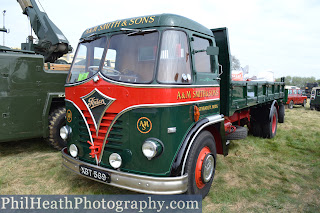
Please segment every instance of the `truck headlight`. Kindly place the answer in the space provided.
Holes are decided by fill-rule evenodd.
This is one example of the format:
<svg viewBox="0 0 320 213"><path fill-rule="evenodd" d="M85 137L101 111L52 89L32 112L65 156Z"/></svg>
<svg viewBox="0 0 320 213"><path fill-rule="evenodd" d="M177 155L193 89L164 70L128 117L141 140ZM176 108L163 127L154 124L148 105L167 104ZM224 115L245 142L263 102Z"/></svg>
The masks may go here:
<svg viewBox="0 0 320 213"><path fill-rule="evenodd" d="M109 157L109 162L112 167L116 169L119 168L122 164L122 160L121 156L117 153L112 153Z"/></svg>
<svg viewBox="0 0 320 213"><path fill-rule="evenodd" d="M60 130L60 136L63 140L67 140L69 138L72 131L72 128L69 126L63 126Z"/></svg>
<svg viewBox="0 0 320 213"><path fill-rule="evenodd" d="M71 156L75 158L76 156L77 158L78 153L78 149L76 145L75 144L71 144L69 148L69 152Z"/></svg>
<svg viewBox="0 0 320 213"><path fill-rule="evenodd" d="M142 147L142 151L145 156L150 160L155 157L161 154L161 153L163 149L163 145L161 141L155 138L149 138L143 143Z"/></svg>

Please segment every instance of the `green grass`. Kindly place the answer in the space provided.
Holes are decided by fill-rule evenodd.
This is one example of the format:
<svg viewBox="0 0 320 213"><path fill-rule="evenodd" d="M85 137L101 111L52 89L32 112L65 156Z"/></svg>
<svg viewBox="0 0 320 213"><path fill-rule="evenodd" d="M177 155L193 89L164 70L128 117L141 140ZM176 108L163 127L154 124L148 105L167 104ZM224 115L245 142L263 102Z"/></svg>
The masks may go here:
<svg viewBox="0 0 320 213"><path fill-rule="evenodd" d="M263 139L250 136L244 140L232 141L229 154L227 157L219 157L217 166L216 177L209 195L204 201L204 212L320 212L320 143L319 139L320 133L320 112L308 110L310 108L295 107L294 109L286 111L285 123L278 125L278 131L276 137L272 139Z"/></svg>
<svg viewBox="0 0 320 213"><path fill-rule="evenodd" d="M286 110L285 124L278 124L277 136L272 139L263 139L250 136L244 140L232 141L230 145L230 151L227 157L219 156L215 178L210 192L203 202L203 212L320 212L320 125L320 112L308 110L309 108L296 107L291 110ZM60 153L50 148L46 143L39 139L0 143L0 194L135 194L132 192L112 187L84 178L72 173L63 167Z"/></svg>

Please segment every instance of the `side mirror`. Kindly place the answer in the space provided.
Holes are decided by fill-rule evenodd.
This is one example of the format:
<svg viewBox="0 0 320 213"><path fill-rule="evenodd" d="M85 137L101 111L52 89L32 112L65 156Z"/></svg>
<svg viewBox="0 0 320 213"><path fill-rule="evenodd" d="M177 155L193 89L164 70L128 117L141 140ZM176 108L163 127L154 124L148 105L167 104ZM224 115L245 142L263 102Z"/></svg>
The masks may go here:
<svg viewBox="0 0 320 213"><path fill-rule="evenodd" d="M206 50L207 55L219 55L219 47L217 47L209 46Z"/></svg>

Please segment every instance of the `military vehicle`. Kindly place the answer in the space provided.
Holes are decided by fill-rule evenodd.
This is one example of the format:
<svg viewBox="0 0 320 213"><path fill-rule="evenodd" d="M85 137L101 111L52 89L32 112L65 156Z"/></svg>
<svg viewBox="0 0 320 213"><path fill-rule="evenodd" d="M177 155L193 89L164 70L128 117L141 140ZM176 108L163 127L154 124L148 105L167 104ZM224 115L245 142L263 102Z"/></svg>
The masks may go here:
<svg viewBox="0 0 320 213"><path fill-rule="evenodd" d="M40 11L35 0L18 0L24 14L28 16L30 20L31 26L38 38L38 42L34 42L34 37L28 36L28 43L21 43L21 50L12 49L4 46L0 46L0 99L1 103L0 108L1 118L0 123L1 127L0 132L0 142L13 141L40 137L47 138L48 142L56 148L60 149L65 146L65 142L61 138L59 132L60 128L64 125L65 121L64 85L70 65L66 64L54 64L55 61L64 54L69 53L72 49L68 41L63 34L53 23L44 12Z"/></svg>

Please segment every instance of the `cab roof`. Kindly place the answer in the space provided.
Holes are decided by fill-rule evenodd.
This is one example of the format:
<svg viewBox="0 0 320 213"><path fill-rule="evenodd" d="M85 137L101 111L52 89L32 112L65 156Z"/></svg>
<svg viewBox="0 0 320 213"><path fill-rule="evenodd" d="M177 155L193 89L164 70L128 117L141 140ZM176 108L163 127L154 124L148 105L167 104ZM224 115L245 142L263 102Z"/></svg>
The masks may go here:
<svg viewBox="0 0 320 213"><path fill-rule="evenodd" d="M160 14L156 15L151 15L138 17L119 20L114 21L105 23L85 30L80 39L84 39L91 36L96 35L104 34L106 33L120 31L121 28L134 29L139 29L157 27L176 27L183 28L195 31L206 35L213 36L211 30L196 22L188 18L179 15L171 14Z"/></svg>
<svg viewBox="0 0 320 213"><path fill-rule="evenodd" d="M285 85L285 89L298 89L299 91L300 88L296 86L291 86L287 85L286 87Z"/></svg>
<svg viewBox="0 0 320 213"><path fill-rule="evenodd" d="M313 87L312 90L315 90L320 89L320 87Z"/></svg>

